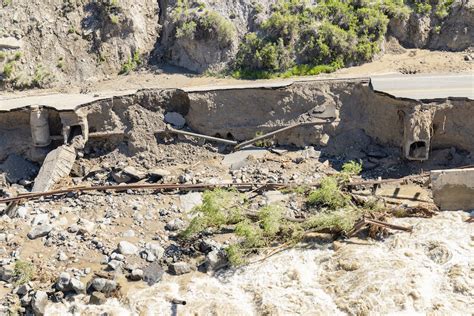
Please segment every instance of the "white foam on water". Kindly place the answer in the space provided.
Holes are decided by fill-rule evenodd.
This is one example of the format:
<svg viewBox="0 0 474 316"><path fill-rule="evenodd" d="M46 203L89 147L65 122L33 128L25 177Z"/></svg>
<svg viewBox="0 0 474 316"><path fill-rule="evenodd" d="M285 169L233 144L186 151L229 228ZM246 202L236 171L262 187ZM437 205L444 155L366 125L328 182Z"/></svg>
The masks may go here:
<svg viewBox="0 0 474 316"><path fill-rule="evenodd" d="M396 232L384 242L369 242L352 239L345 243L336 251L328 249L292 249L246 267L214 276L196 273L186 282L179 282L179 278L171 277L150 288L129 291L128 295L129 305L121 305L115 300L110 300L106 305L90 307L80 304L51 304L48 308L49 315L94 315L106 312L111 315L320 315L368 314L373 315L471 315L474 311L474 225L464 222L468 215L462 212L445 212L431 219L410 218L393 220L400 225L414 225L414 233ZM174 298L185 300L187 305L174 305L169 302ZM76 312L71 312L71 306L76 306Z"/></svg>

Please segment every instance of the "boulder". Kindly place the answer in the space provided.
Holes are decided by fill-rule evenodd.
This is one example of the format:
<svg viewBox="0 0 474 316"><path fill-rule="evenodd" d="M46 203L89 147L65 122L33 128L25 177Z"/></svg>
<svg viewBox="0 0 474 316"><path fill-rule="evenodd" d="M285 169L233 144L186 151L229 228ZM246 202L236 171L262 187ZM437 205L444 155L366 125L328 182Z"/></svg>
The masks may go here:
<svg viewBox="0 0 474 316"><path fill-rule="evenodd" d="M206 260L204 264L206 271L213 271L218 270L228 265L227 257L224 251L220 250L213 250L206 255Z"/></svg>
<svg viewBox="0 0 474 316"><path fill-rule="evenodd" d="M131 281L139 281L143 279L144 275L144 274L143 270L139 269L133 269L129 277Z"/></svg>
<svg viewBox="0 0 474 316"><path fill-rule="evenodd" d="M169 230L170 231L176 231L184 228L185 226L185 225L184 221L178 218L176 218L170 221L165 225L165 229Z"/></svg>
<svg viewBox="0 0 474 316"><path fill-rule="evenodd" d="M96 291L92 293L89 300L89 304L96 305L101 305L105 303L107 299L106 298L104 294Z"/></svg>
<svg viewBox="0 0 474 316"><path fill-rule="evenodd" d="M34 239L46 236L51 232L53 228L51 225L47 224L42 224L44 225L38 225L33 228L28 234L28 238L33 239Z"/></svg>
<svg viewBox="0 0 474 316"><path fill-rule="evenodd" d="M72 278L70 281L70 288L75 292L78 294L84 293L86 292L86 288L84 284L79 280L75 278Z"/></svg>
<svg viewBox="0 0 474 316"><path fill-rule="evenodd" d="M191 272L191 268L188 263L184 262L178 262L171 264L169 268L171 273L175 274L176 275L180 275L185 274Z"/></svg>
<svg viewBox="0 0 474 316"><path fill-rule="evenodd" d="M14 274L14 270L13 266L1 266L0 269L0 281L3 281L8 283L12 281Z"/></svg>
<svg viewBox="0 0 474 316"><path fill-rule="evenodd" d="M165 252L164 248L159 244L157 243L147 243L145 246L147 258L146 258L148 262L153 262L156 260L160 260L163 256Z"/></svg>
<svg viewBox="0 0 474 316"><path fill-rule="evenodd" d="M145 178L146 177L146 173L135 168L136 167L130 166L126 166L122 171L122 173L136 180L141 180Z"/></svg>
<svg viewBox="0 0 474 316"><path fill-rule="evenodd" d="M96 278L92 280L90 287L96 291L104 293L109 293L115 291L117 288L117 284L115 281L103 278Z"/></svg>
<svg viewBox="0 0 474 316"><path fill-rule="evenodd" d="M112 177L116 183L127 183L131 181L132 179L132 177L126 174L121 171L115 171L117 172L112 172Z"/></svg>
<svg viewBox="0 0 474 316"><path fill-rule="evenodd" d="M122 261L114 260L110 260L112 261L108 262L108 268L114 271L121 270L123 266L123 262Z"/></svg>
<svg viewBox="0 0 474 316"><path fill-rule="evenodd" d="M181 194L179 198L180 200L180 204L183 211L188 212L195 208L197 206L201 205L202 203L202 194L198 192L192 192L182 195Z"/></svg>
<svg viewBox="0 0 474 316"><path fill-rule="evenodd" d="M170 124L174 127L178 129L180 129L184 127L186 123L186 121L184 117L180 114L176 112L170 112L166 113L164 118L165 122Z"/></svg>
<svg viewBox="0 0 474 316"><path fill-rule="evenodd" d="M35 314L40 316L44 315L45 309L48 302L48 296L46 292L38 290L34 295L31 302L31 307Z"/></svg>
<svg viewBox="0 0 474 316"><path fill-rule="evenodd" d="M57 290L64 292L67 292L71 290L70 286L71 276L66 272L62 272L59 277L56 283L56 286Z"/></svg>
<svg viewBox="0 0 474 316"><path fill-rule="evenodd" d="M120 241L118 245L118 249L117 249L120 254L127 255L134 255L138 254L139 250L139 248L133 244L127 241Z"/></svg>
<svg viewBox="0 0 474 316"><path fill-rule="evenodd" d="M161 280L164 273L164 271L160 264L156 262L149 264L146 268L143 269L143 280L150 286L160 281Z"/></svg>

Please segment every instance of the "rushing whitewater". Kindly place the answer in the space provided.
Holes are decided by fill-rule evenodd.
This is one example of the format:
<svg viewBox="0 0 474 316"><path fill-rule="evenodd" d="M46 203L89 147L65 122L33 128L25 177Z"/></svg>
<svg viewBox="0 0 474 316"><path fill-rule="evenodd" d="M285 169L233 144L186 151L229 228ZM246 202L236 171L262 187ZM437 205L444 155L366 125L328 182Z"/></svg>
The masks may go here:
<svg viewBox="0 0 474 316"><path fill-rule="evenodd" d="M265 260L234 271L227 271L214 276L197 273L180 277L167 277L160 283L152 287L139 286L128 289L127 303L112 299L102 306L85 305L79 297L75 302L48 305L46 315L86 315L106 313L113 315L290 315L402 314L471 315L474 311L474 224L465 222L469 214L465 212L445 212L431 219L409 218L393 220L399 224L415 226L413 233L397 232L382 242L353 239L333 244L312 244L286 251ZM171 303L172 298L186 300L187 305L176 305Z"/></svg>

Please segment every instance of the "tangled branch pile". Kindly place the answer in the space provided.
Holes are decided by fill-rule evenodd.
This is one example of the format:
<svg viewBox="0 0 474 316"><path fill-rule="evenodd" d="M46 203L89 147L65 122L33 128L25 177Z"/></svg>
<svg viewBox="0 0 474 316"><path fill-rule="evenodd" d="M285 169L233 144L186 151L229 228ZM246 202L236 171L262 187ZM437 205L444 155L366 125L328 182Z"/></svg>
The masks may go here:
<svg viewBox="0 0 474 316"><path fill-rule="evenodd" d="M361 223L361 219L367 218L378 219L385 219L384 207L373 201L363 201L354 199L346 189L346 185L352 177L361 172L362 166L354 161L344 165L341 173L323 178L319 187L305 195L306 212L307 216L303 219L287 218L284 206L279 204L271 204L261 207L255 212L249 212L250 203L242 193L220 189L205 192L203 196L203 204L194 210L195 216L187 227L181 234L182 239L190 239L204 233L208 234L219 233L223 228L232 229L238 240L227 248L227 254L230 262L234 265L244 264L249 256L265 249L277 247L282 245L289 246L296 245L310 232L328 232L338 236L348 236L354 233L356 227L358 233L367 222ZM381 230L368 231L373 237L380 236Z"/></svg>

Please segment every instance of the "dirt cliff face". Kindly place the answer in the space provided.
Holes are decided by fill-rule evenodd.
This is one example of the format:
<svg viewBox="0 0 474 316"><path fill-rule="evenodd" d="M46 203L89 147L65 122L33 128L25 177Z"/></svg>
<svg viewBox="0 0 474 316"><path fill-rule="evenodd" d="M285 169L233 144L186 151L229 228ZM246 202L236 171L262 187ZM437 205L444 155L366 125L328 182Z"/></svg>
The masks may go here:
<svg viewBox="0 0 474 316"><path fill-rule="evenodd" d="M398 39L403 46L410 48L427 48L437 50L461 51L469 48L472 44L474 37L474 30L473 26L474 16L474 3L464 0L458 0L453 2L449 12L445 12L446 16L433 8L432 11L424 14L413 12L408 16L400 18L394 17L389 24L389 33Z"/></svg>
<svg viewBox="0 0 474 316"><path fill-rule="evenodd" d="M11 2L0 10L0 43L9 37L15 45L4 51L3 66L9 63L12 67L12 71L8 76L11 85L20 88L54 85L97 80L119 72L128 65L132 66L141 62L145 63L148 55L153 49L159 36L158 11L158 3L153 0L134 1L130 0L115 1L111 0L89 1L77 0L59 1L20 0Z"/></svg>
<svg viewBox="0 0 474 316"><path fill-rule="evenodd" d="M53 1L2 0L0 18L0 89L23 89L41 87L74 85L97 81L143 68L151 69L153 65L171 64L199 73L218 72L233 66L241 43L247 33L261 31L259 27L267 21L277 0L206 1L162 0L81 0ZM474 3L463 0L456 0L450 8L442 14L435 7L428 13L418 13L414 11L410 14L391 18L387 34L395 37L406 47L437 49L460 51L469 47L474 40Z"/></svg>

